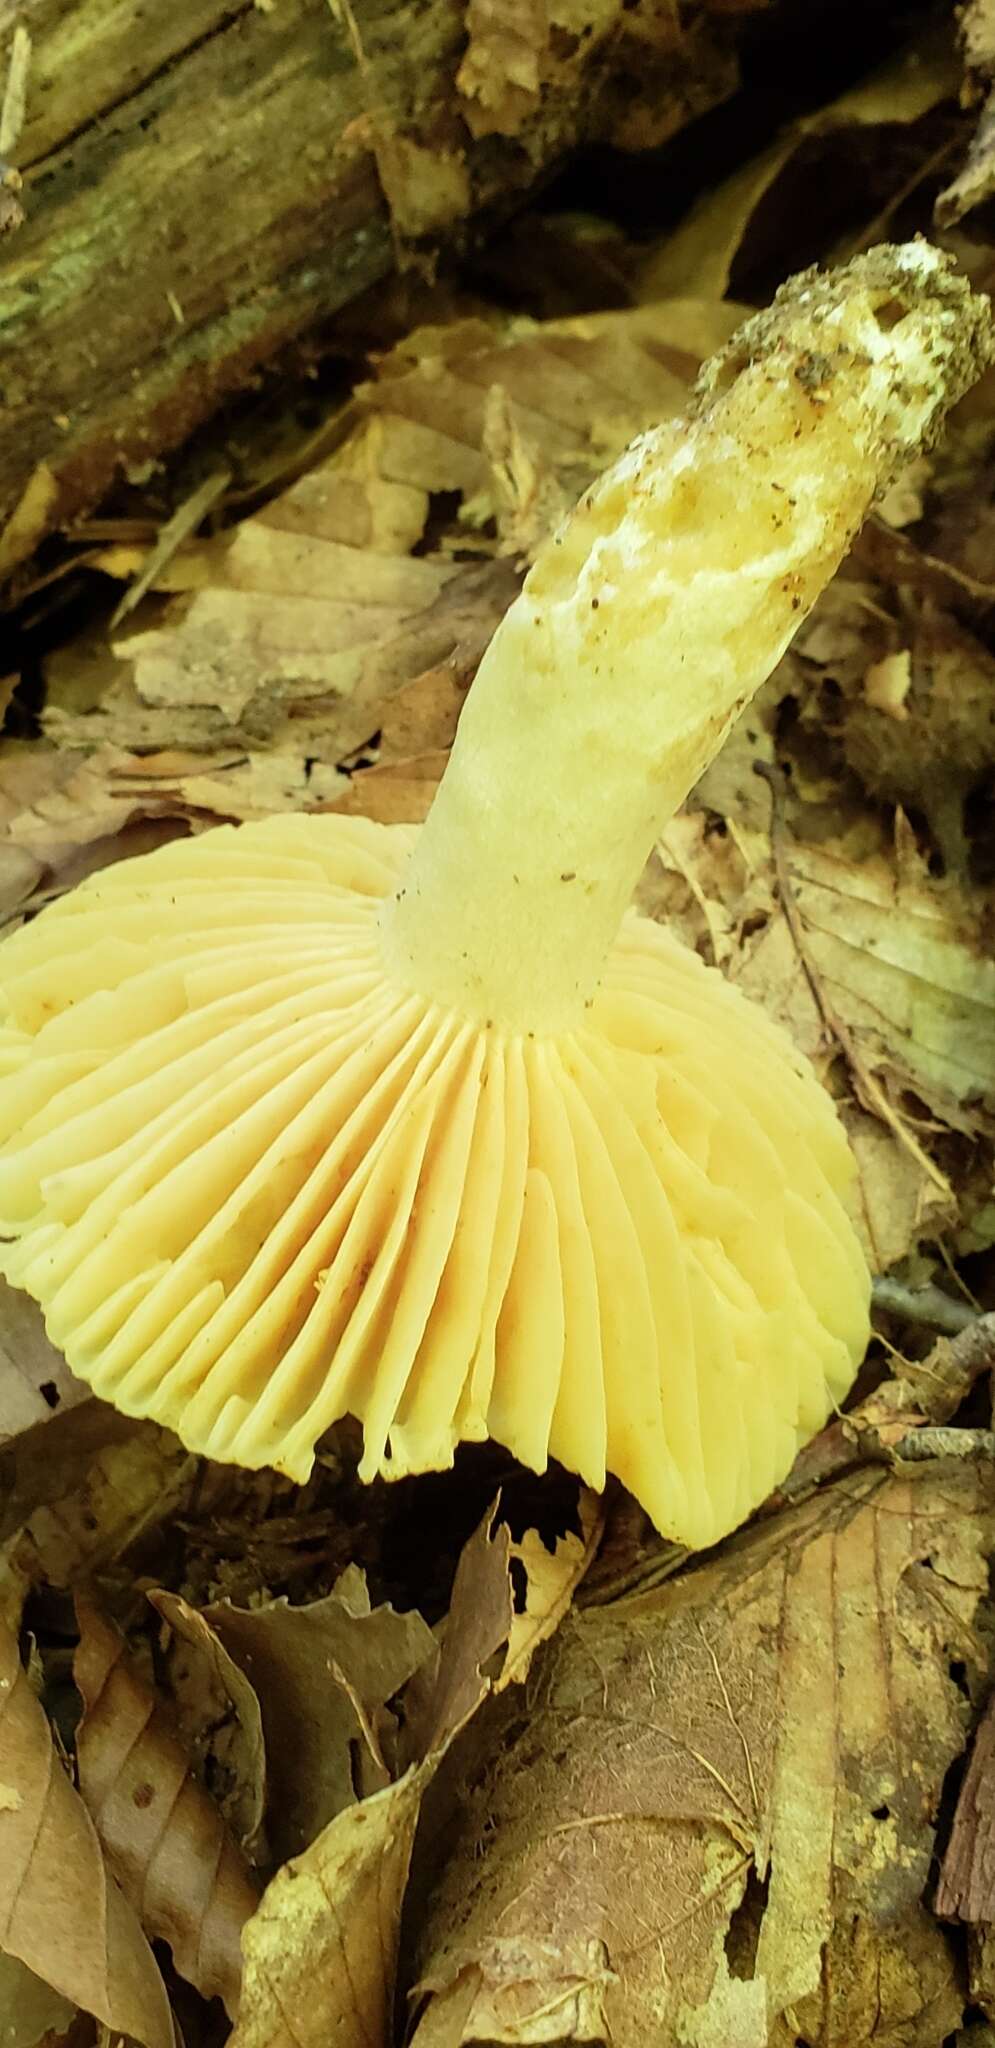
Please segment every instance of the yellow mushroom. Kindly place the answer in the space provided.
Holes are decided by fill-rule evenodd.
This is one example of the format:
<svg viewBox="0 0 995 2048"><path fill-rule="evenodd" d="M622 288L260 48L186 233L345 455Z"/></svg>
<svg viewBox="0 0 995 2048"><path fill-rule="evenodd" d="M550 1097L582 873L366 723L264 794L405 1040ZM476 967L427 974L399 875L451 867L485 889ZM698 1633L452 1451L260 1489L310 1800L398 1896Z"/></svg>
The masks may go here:
<svg viewBox="0 0 995 2048"><path fill-rule="evenodd" d="M662 928L625 910L647 853L835 569L875 494L926 441L990 354L987 308L920 242L871 252L835 275L798 278L707 367L687 416L635 442L545 548L482 661L432 813L421 832L335 816L295 816L215 831L104 871L42 914L0 949L4 1021L0 1042L0 1271L42 1303L50 1335L96 1392L130 1414L154 1416L208 1456L307 1477L318 1438L346 1412L362 1420L366 1478L448 1465L459 1441L493 1437L538 1470L552 1454L596 1488L615 1472L665 1533L704 1546L736 1524L784 1477L798 1448L848 1389L867 1341L869 1276L847 1211L853 1164L831 1101L781 1032Z"/></svg>

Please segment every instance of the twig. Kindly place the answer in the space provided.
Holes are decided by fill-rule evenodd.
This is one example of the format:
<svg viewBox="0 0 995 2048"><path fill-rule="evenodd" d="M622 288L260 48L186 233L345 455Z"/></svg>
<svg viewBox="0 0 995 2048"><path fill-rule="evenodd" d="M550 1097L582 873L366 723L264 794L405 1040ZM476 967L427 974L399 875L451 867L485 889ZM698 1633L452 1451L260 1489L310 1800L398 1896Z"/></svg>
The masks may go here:
<svg viewBox="0 0 995 2048"><path fill-rule="evenodd" d="M976 1317L954 1337L941 1336L925 1360L906 1363L902 1376L887 1380L849 1414L838 1418L800 1452L790 1474L762 1510L767 1513L802 1497L856 1465L918 1462L943 1457L995 1456L995 1433L986 1429L944 1427L964 1401L977 1379L995 1366L995 1313ZM911 1409L927 1419L895 1436L895 1427Z"/></svg>
<svg viewBox="0 0 995 2048"><path fill-rule="evenodd" d="M892 1454L898 1462L921 1462L936 1458L956 1457L961 1458L995 1458L995 1432L984 1429L937 1427L924 1427L910 1430L893 1446Z"/></svg>
<svg viewBox="0 0 995 2048"><path fill-rule="evenodd" d="M220 469L211 474L179 507L161 529L140 573L123 595L110 621L111 629L115 628L132 612L182 544L197 530L210 510L224 493L232 479L230 469Z"/></svg>
<svg viewBox="0 0 995 2048"><path fill-rule="evenodd" d="M876 1466L882 1471L941 1458L995 1458L995 1430L945 1426L985 1371L995 1368L995 1313L975 1316L952 1337L940 1336L925 1360L906 1363L901 1377L888 1379L849 1414L838 1416L800 1451L790 1472L757 1512L764 1521L847 1475ZM637 1528L621 1530L636 1552L599 1576L595 1573L578 1591L578 1607L601 1606L654 1591L683 1569L691 1553L651 1532L640 1512L641 1538Z"/></svg>
<svg viewBox="0 0 995 2048"><path fill-rule="evenodd" d="M0 158L6 158L15 147L23 128L26 108L27 84L32 47L30 34L24 24L18 24L14 31L0 118Z"/></svg>
<svg viewBox="0 0 995 2048"><path fill-rule="evenodd" d="M976 1324L979 1316L968 1304L956 1301L937 1286L930 1284L913 1290L891 1276L876 1276L873 1282L872 1291L873 1306L908 1323L936 1330L954 1336Z"/></svg>

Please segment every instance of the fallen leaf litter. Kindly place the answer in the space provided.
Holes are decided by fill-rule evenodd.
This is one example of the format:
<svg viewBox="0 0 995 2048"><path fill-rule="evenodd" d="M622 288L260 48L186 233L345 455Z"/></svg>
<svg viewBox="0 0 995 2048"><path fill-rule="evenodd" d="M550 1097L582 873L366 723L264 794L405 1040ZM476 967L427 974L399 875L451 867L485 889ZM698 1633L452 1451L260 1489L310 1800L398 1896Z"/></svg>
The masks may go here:
<svg viewBox="0 0 995 2048"><path fill-rule="evenodd" d="M29 1862L22 1920L6 1924L2 2008L24 2017L18 2042L66 2039L75 2005L151 2041L164 2009L152 1955L112 1908L103 1960L87 1942L102 1857L57 1788L74 1725L61 1660L71 1593L87 1584L130 1637L149 1696L173 1706L181 1752L269 1887L247 1949L240 2041L387 2041L404 1883L417 1923L401 1976L419 2046L498 2039L729 2042L880 2038L940 2044L973 2008L995 2013L980 1877L987 1752L980 1737L953 1816L949 1786L991 1682L988 1334L980 1322L927 1350L932 1298L973 1319L988 1304L993 1235L990 837L977 801L993 772L984 512L978 488L992 441L983 410L959 427L896 525L869 536L651 864L642 896L790 1027L841 1099L861 1170L866 1248L893 1288L880 1310L893 1375L814 1444L762 1521L692 1573L610 1499L604 1555L616 1561L610 1603L569 1604L585 1538L553 1569L571 1498L518 1497L518 1547L491 1526L471 1549L444 1673L434 1638L451 1589L436 1577L418 1618L418 1565L403 1570L380 1507L355 1488L347 1442L301 1491L269 1477L206 1478L162 1436L69 1391L37 1334L5 1320L2 1613L38 1637L26 1680L55 1715L56 1743L29 1712L12 1770L0 1731L3 1818L31 1824L33 1771L52 1786L67 1974L50 1989L51 1864ZM359 401L357 426L298 501L305 528L333 484L360 591L330 675L292 635L293 606L328 589L296 585L288 549L252 537L232 566L225 534L183 544L160 572L185 595L143 599L116 662L100 640L86 667L51 658L44 741L15 742L0 760L5 900L15 916L141 840L275 809L339 804L390 821L424 816L479 654L549 523L633 430L668 409L643 308L516 333L451 326L404 343ZM323 1821L312 1769L295 1776L287 1736L215 1629L229 1596L278 1640L284 1617L348 1613L395 1678L378 1620L399 1594L425 1660L381 1702L338 1644L327 1656L328 1743L340 1812ZM523 1691L492 1692L502 1644L532 1609L560 1624ZM731 325L728 304L677 318L662 366L677 384ZM313 1837L299 1869L273 1825L267 1743ZM422 1514L398 1504L425 1577L454 1511L432 1482ZM434 579L393 585L385 612L369 552L402 565L414 545ZM269 600L285 604L291 653L258 638ZM178 1675L179 1627L199 1631L199 1680ZM174 1896L207 1896L189 1836ZM756 203L759 173L734 231L737 289ZM758 756L780 769L780 819L751 768ZM279 1649L268 1691L294 1697L293 1660ZM457 1817L440 1877L431 1848L443 1814ZM142 564L104 544L104 572L134 574ZM933 1907L967 1928L965 1954Z"/></svg>

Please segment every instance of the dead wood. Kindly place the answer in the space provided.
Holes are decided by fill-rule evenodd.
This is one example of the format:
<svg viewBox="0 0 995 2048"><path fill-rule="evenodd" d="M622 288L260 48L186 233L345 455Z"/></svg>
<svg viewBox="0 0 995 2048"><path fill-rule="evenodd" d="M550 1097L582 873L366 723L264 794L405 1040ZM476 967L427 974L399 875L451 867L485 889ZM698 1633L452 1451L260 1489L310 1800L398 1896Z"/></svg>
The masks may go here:
<svg viewBox="0 0 995 2048"><path fill-rule="evenodd" d="M455 236L483 207L511 202L579 141L596 135L636 149L657 145L735 87L737 47L757 0L701 8L684 0L597 0L570 15L521 0L355 0L267 0L182 0L168 7L120 6L117 0L0 0L0 61L19 74L6 97L7 154L23 180L16 199L25 219L6 237L0 284L0 572L27 558L43 535L96 502L122 470L135 473L183 438L277 351L383 276L413 242L428 250Z"/></svg>

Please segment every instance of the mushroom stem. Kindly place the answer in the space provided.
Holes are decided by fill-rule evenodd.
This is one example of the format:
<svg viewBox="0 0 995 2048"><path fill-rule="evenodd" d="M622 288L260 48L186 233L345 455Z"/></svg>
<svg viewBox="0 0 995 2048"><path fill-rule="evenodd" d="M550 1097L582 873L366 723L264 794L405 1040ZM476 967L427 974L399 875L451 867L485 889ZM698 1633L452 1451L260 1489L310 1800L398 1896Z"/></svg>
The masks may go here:
<svg viewBox="0 0 995 2048"><path fill-rule="evenodd" d="M484 657L461 720L449 765L402 886L384 914L382 941L388 963L408 986L512 1032L553 1032L575 1024L598 985L607 954L649 851L835 571L875 495L938 430L946 411L992 356L988 307L928 244L875 249L834 274L799 276L705 368L687 416L644 435L599 481L543 550Z"/></svg>

